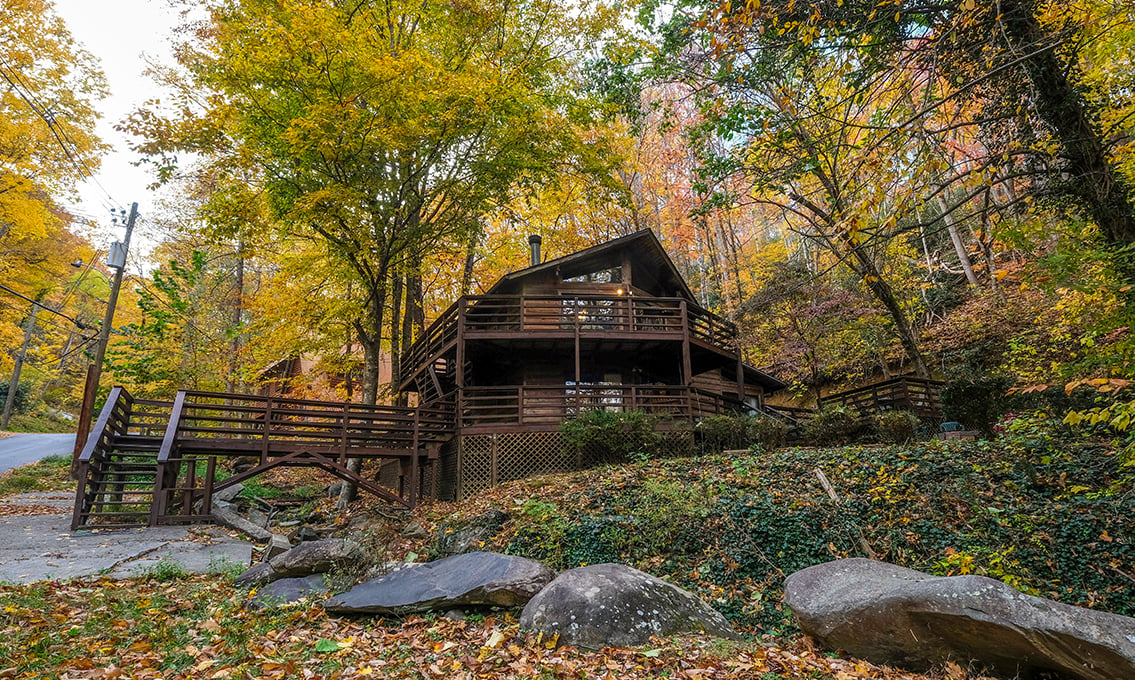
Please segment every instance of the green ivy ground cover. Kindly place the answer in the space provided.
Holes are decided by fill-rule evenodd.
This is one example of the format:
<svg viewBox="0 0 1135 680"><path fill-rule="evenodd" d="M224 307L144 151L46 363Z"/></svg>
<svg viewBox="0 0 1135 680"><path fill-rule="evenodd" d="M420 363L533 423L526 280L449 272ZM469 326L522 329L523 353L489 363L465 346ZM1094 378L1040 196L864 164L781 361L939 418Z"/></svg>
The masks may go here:
<svg viewBox="0 0 1135 680"><path fill-rule="evenodd" d="M501 549L541 560L556 569L613 561L634 565L701 594L739 625L757 632L792 633L791 617L781 603L783 577L799 569L840 557L865 556L864 541L877 558L940 575L975 573L998 578L1026 592L1120 614L1135 615L1135 552L1132 548L1135 501L1131 468L1120 468L1108 446L1063 440L1046 434L1034 439L1023 438L994 442L931 442L894 446L855 446L825 449L792 448L767 453L668 460L585 472L541 486L538 500L514 496L513 519L495 541ZM842 499L838 504L827 497L813 470L821 468Z"/></svg>

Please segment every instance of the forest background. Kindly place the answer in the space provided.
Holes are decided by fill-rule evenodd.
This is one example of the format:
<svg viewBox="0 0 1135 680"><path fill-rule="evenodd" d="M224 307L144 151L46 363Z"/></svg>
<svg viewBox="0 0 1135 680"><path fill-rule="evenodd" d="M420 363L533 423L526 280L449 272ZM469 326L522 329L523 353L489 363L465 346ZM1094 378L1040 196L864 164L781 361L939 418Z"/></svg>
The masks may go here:
<svg viewBox="0 0 1135 680"><path fill-rule="evenodd" d="M168 398L178 389L255 391L281 360L303 356L315 364L297 387L302 394L364 401L397 400L398 353L459 295L482 292L503 274L527 265L526 235L541 234L548 260L645 227L655 231L704 306L740 323L745 359L786 381L798 400L869 379L907 372L944 378L954 403L973 407L955 417L990 421L1013 407L1008 392L1062 394L1068 384L1104 391L1107 414L1126 429L1133 407L1121 391L1131 377L1135 158L1135 9L1118 0L881 2L601 2L212 0L179 28L174 67L153 67L156 97L120 124L134 135L139 161L150 165L164 201L142 219L163 235L142 275L127 277L111 337L101 389L120 383L138 396ZM96 61L74 44L48 0L3 0L5 41L0 42L0 332L0 375L11 375L16 354L27 354L17 405L25 429L64 427L53 414L75 409L108 292L110 269L70 265L99 255L59 202L105 150L92 131L103 86Z"/></svg>

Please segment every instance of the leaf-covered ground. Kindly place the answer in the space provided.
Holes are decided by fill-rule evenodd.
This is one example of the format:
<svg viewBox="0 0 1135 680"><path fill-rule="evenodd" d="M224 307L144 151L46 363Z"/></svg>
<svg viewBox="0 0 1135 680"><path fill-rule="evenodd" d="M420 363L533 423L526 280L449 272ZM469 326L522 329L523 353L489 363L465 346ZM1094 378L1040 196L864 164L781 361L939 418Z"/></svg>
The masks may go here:
<svg viewBox="0 0 1135 680"><path fill-rule="evenodd" d="M856 660L845 660L816 651L800 640L792 644L726 643L695 638L667 639L639 649L608 649L588 653L567 647L552 649L548 642L521 631L512 615L502 613L456 621L439 616L390 622L375 618L349 619L329 618L317 604L253 613L240 608L247 594L231 587L222 576L164 580L50 582L24 587L0 587L0 678L455 678L627 678L751 679L812 678L819 680L966 678L960 668L950 666L931 676L914 675Z"/></svg>
<svg viewBox="0 0 1135 680"><path fill-rule="evenodd" d="M535 557L558 569L605 561L629 563L694 591L725 613L750 640L736 644L695 638L659 640L643 648L584 652L569 648L549 649L547 643L519 630L514 612L495 612L456 621L438 617L393 621L329 618L316 603L264 612L247 612L240 607L248 595L222 576L121 581L99 580L0 588L0 678L255 677L522 678L807 678L843 680L858 678L973 679L979 675L951 665L920 676L814 650L795 630L780 601L783 577L807 565L870 551L877 557L934 573L985 573L1029 592L1125 615L1135 613L1133 530L1131 469L1119 468L1107 443L1073 441L1038 424L1002 441L806 449L673 459L516 481L462 502L423 505L412 518L435 532L455 531L492 508L510 517L484 547ZM338 521L385 558L434 557L432 539L403 539L398 532L410 518L365 506ZM814 470L822 470L842 499L832 502L820 485Z"/></svg>

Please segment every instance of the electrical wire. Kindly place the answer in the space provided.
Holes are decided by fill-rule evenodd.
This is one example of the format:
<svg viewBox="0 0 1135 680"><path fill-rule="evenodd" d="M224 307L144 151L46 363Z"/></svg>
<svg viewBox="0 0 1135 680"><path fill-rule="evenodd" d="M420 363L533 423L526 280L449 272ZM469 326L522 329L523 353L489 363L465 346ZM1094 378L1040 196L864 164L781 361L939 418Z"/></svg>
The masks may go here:
<svg viewBox="0 0 1135 680"><path fill-rule="evenodd" d="M84 176L98 187L110 202L123 209L122 204L115 200L97 178L84 161L77 157L78 146L58 122L48 108L40 103L33 90L22 78L17 70L12 67L4 57L0 54L0 75L39 118L47 124L59 146L73 166L78 170L80 177Z"/></svg>
<svg viewBox="0 0 1135 680"><path fill-rule="evenodd" d="M70 321L82 330L92 327L76 319L44 305L43 303L26 296L19 292L0 284L0 289L27 301L39 307L43 310L64 318Z"/></svg>

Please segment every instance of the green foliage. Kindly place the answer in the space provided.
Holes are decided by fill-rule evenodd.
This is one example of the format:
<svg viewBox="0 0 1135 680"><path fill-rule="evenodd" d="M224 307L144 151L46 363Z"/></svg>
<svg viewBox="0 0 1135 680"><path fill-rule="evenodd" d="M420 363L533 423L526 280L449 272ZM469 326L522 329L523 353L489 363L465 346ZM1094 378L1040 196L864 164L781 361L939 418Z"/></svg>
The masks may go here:
<svg viewBox="0 0 1135 680"><path fill-rule="evenodd" d="M703 418L695 425L695 431L700 437L703 450L708 453L719 453L724 450L748 448L754 446L769 450L783 446L787 438L788 428L785 423L764 416L744 414L719 414Z"/></svg>
<svg viewBox="0 0 1135 680"><path fill-rule="evenodd" d="M978 430L987 435L992 435L994 425L1009 409L1006 395L1015 382L1011 376L983 375L950 380L944 385L940 394L944 417L948 421L960 422L968 429Z"/></svg>
<svg viewBox="0 0 1135 680"><path fill-rule="evenodd" d="M153 564L138 568L132 576L146 580L167 581L180 580L188 577L190 574L175 560L168 556L163 556L159 561Z"/></svg>
<svg viewBox="0 0 1135 680"><path fill-rule="evenodd" d="M52 409L45 404L40 403L33 406L24 413L14 414L9 422L9 430L15 432L54 433L69 433L75 431L75 422L64 417L58 412Z"/></svg>
<svg viewBox="0 0 1135 680"><path fill-rule="evenodd" d="M718 414L705 417L698 421L694 430L701 436L702 443L706 450L717 453L729 449L739 449L747 446L746 417L738 414Z"/></svg>
<svg viewBox="0 0 1135 680"><path fill-rule="evenodd" d="M852 442L861 431L860 417L857 411L838 404L828 404L823 406L811 417L803 422L803 433L806 442L815 445L827 445Z"/></svg>
<svg viewBox="0 0 1135 680"><path fill-rule="evenodd" d="M14 414L26 412L29 406L28 395L28 388L26 383L22 383L17 386L13 401L12 412ZM10 386L8 381L0 381L0 409L4 408L7 401Z"/></svg>
<svg viewBox="0 0 1135 680"><path fill-rule="evenodd" d="M581 455L593 456L596 460L611 462L652 457L662 440L662 434L655 430L658 420L656 416L642 411L608 411L601 408L584 412L562 423L560 429L566 443Z"/></svg>
<svg viewBox="0 0 1135 680"><path fill-rule="evenodd" d="M6 472L0 476L0 497L11 494L35 491L48 491L74 489L74 484L69 475L71 461L69 457L61 456L49 456L36 463L20 467Z"/></svg>
<svg viewBox="0 0 1135 680"><path fill-rule="evenodd" d="M749 447L758 446L764 450L772 450L784 446L788 438L789 428L787 424L779 420L758 415L748 417L746 426L747 443Z"/></svg>
<svg viewBox="0 0 1135 680"><path fill-rule="evenodd" d="M900 410L896 411L889 411L873 416L872 421L877 439L883 443L901 444L913 440L919 436L922 424L918 417L910 411Z"/></svg>
<svg viewBox="0 0 1135 680"><path fill-rule="evenodd" d="M1121 437L1121 447L1117 453L1121 466L1126 467L1135 466L1135 428L1132 427L1135 422L1135 400L1118 399L1109 404L1082 410L1070 410L1062 421L1066 425L1092 431L1117 434Z"/></svg>

